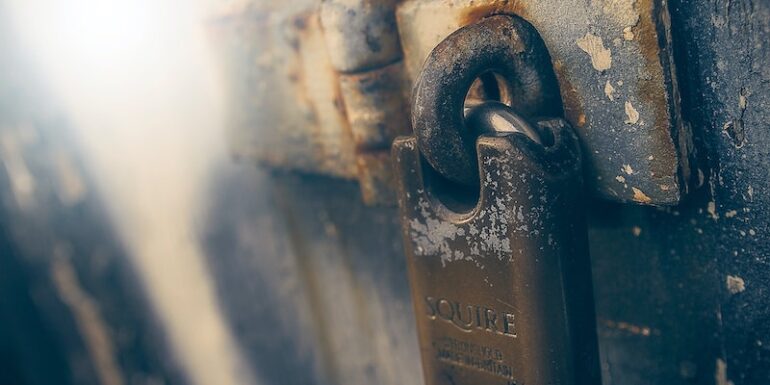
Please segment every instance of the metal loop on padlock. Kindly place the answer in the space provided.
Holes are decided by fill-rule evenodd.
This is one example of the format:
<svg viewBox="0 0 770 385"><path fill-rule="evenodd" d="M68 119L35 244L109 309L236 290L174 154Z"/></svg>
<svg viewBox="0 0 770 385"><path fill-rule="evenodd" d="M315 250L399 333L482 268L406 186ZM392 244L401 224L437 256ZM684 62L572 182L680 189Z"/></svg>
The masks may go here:
<svg viewBox="0 0 770 385"><path fill-rule="evenodd" d="M477 185L479 179L475 155L475 135L466 125L463 106L468 91L476 78L491 71L501 79L511 95L510 106L525 118L536 116L561 116L563 111L557 82L546 47L536 30L529 23L515 16L495 15L459 29L436 46L427 59L414 89L412 123L419 148L427 161L437 172L447 179L467 185Z"/></svg>

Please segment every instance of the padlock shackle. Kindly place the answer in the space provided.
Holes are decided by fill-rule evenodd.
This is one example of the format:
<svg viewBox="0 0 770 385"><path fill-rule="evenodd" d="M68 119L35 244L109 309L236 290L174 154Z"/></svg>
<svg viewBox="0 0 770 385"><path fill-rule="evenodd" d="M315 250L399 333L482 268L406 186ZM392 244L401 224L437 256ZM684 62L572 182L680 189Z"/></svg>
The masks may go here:
<svg viewBox="0 0 770 385"><path fill-rule="evenodd" d="M459 29L450 35L435 47L425 62L412 94L412 124L419 148L427 161L437 172L449 180L471 186L479 184L478 168L476 164L475 147L476 135L465 126L464 104L467 93L476 78L487 72L494 72L505 82L511 93L511 107L525 118L537 116L563 117L563 109L557 80L551 64L550 57L544 43L532 25L517 16L507 15L494 15Z"/></svg>

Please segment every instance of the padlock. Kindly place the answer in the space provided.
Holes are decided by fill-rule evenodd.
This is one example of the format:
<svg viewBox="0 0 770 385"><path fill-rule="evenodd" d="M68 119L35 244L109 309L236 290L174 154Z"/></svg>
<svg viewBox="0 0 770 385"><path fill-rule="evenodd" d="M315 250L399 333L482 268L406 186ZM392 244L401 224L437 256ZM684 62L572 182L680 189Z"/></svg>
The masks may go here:
<svg viewBox="0 0 770 385"><path fill-rule="evenodd" d="M585 219L579 142L568 123L561 116L558 88L544 44L530 24L515 16L497 15L458 30L441 43L428 58L413 93L413 125L415 136L396 139L392 149L399 186L399 201L412 297L416 316L425 382L429 385L476 385L480 384L523 385L595 385L600 383L597 340ZM485 103L464 114L464 99L474 79L490 70L508 84L513 107L500 103Z"/></svg>

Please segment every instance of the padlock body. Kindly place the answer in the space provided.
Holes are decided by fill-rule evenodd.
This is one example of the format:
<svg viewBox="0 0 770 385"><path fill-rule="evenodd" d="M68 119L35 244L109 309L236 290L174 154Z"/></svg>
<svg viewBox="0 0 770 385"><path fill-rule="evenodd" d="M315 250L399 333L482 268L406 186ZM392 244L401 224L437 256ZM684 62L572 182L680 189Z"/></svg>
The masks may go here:
<svg viewBox="0 0 770 385"><path fill-rule="evenodd" d="M395 142L393 150L400 186L399 197L412 297L416 314L425 379L427 385L525 384L530 385L563 384L591 385L600 383L595 321L582 192L578 144L568 127L560 126L554 133L555 143L547 149L518 134L503 136L482 136L477 143L481 181L479 199L474 207L461 213L445 204L446 185L431 182L429 167L421 159L414 138L401 138Z"/></svg>

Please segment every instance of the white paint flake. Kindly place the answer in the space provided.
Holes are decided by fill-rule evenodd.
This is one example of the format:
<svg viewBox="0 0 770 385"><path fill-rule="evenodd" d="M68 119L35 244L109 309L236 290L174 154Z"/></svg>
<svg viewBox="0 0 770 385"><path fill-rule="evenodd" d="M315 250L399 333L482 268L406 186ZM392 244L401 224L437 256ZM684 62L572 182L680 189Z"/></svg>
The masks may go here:
<svg viewBox="0 0 770 385"><path fill-rule="evenodd" d="M653 200L648 196L641 190L635 187L632 187L632 191L634 192L633 200L638 202L645 203L649 203Z"/></svg>
<svg viewBox="0 0 770 385"><path fill-rule="evenodd" d="M489 254L501 259L512 257L512 249L509 236L510 226L516 225L515 230L528 231L522 206L513 206L499 198L494 204L478 212L476 219L485 220L489 225L477 226L472 223L461 225L436 217L429 208L430 204L421 198L418 204L419 218L410 220L410 236L415 245L414 250L417 255L427 257L439 257L443 266L451 262L464 260L476 262L479 267L484 268L478 259ZM458 250L456 246L458 242L467 244L470 256Z"/></svg>
<svg viewBox="0 0 770 385"><path fill-rule="evenodd" d="M716 221L719 217L719 215L716 211L716 206L715 201L711 201L707 203L707 211L710 217Z"/></svg>
<svg viewBox="0 0 770 385"><path fill-rule="evenodd" d="M743 279L739 276L727 275L726 280L726 286L728 290L731 294L736 294L745 291L745 283Z"/></svg>
<svg viewBox="0 0 770 385"><path fill-rule="evenodd" d="M577 40L576 42L579 48L588 54L591 60L592 66L598 71L603 71L607 70L611 67L612 63L611 50L604 47L604 43L600 37L588 32L585 36Z"/></svg>
<svg viewBox="0 0 770 385"><path fill-rule="evenodd" d="M610 81L607 81L604 87L604 92L610 101L614 101L614 96L615 88L611 85Z"/></svg>
<svg viewBox="0 0 770 385"><path fill-rule="evenodd" d="M627 118L625 121L626 124L636 124L639 120L640 115L633 105L629 101L625 101L625 111Z"/></svg>
<svg viewBox="0 0 770 385"><path fill-rule="evenodd" d="M625 27L623 30L623 35L624 39L628 41L633 40L635 36L631 27Z"/></svg>

